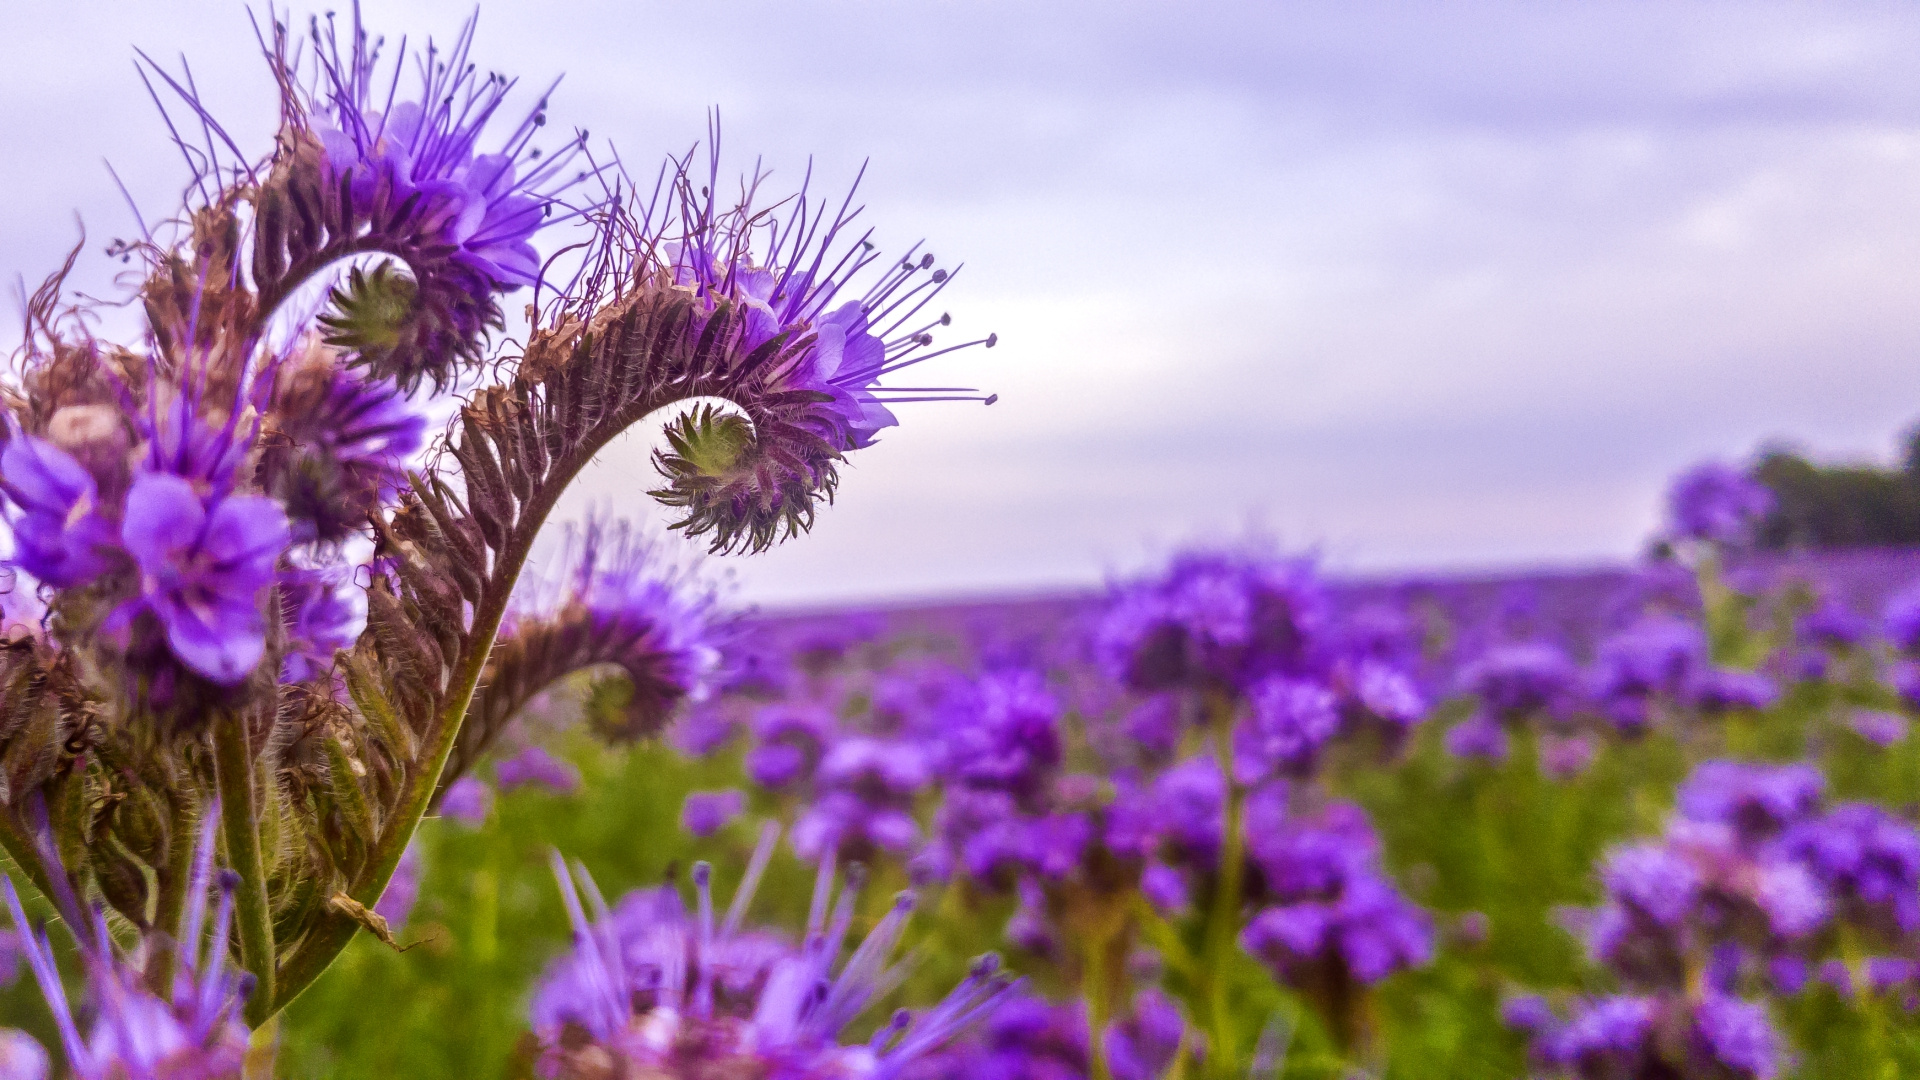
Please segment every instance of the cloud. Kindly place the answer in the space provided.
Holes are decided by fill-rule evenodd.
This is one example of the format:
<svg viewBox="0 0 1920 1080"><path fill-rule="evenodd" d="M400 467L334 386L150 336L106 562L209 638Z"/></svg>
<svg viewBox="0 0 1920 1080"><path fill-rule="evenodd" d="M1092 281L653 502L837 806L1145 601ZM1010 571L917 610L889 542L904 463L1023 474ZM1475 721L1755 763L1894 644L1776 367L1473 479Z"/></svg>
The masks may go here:
<svg viewBox="0 0 1920 1080"><path fill-rule="evenodd" d="M1322 546L1335 565L1369 569L1628 556L1648 532L1665 477L1697 457L1734 455L1775 434L1848 455L1882 453L1920 404L1920 66L1920 12L1906 4L1528 3L917 4L727 2L661 6L561 0L485 10L478 59L538 82L567 70L552 116L618 140L633 164L690 144L718 104L732 161L841 186L870 158L863 196L880 240L900 248L918 239L967 268L949 294L957 333L1000 332L1001 346L944 361L937 378L1000 391L997 406L912 406L879 446L855 457L840 501L811 537L739 567L747 595L775 601L1084 583L1179 538L1260 524L1290 543ZM80 208L99 238L129 226L117 188L93 163L107 155L150 214L169 205L184 175L128 68L101 62L138 43L160 57L184 50L238 135L262 144L273 118L249 25L225 2L106 13L35 3L10 19L21 60L0 73L0 98L21 103L0 133L0 250L29 277L54 263L74 236L66 210ZM613 447L567 510L593 497L641 508L646 439ZM465 4L412 2L379 9L393 30L453 27ZM104 289L114 267L94 258L86 281Z"/></svg>

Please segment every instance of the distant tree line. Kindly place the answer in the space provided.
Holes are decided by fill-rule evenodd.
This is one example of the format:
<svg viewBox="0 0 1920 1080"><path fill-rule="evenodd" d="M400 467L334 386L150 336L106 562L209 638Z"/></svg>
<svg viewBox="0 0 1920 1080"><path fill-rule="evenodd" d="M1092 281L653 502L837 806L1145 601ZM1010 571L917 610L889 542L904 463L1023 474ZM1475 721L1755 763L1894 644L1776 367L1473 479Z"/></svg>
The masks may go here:
<svg viewBox="0 0 1920 1080"><path fill-rule="evenodd" d="M1758 529L1758 545L1770 549L1909 545L1920 546L1920 429L1918 425L1905 438L1903 459L1897 467L1889 468L1866 464L1820 465L1792 450L1777 447L1763 452L1752 469L1752 475L1772 491L1776 505Z"/></svg>

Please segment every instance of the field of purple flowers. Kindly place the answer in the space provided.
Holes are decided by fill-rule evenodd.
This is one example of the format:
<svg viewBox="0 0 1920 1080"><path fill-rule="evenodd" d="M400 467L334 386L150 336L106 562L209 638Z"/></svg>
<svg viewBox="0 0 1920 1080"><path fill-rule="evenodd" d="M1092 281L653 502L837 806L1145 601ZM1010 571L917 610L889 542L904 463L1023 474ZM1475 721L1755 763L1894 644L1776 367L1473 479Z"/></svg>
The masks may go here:
<svg viewBox="0 0 1920 1080"><path fill-rule="evenodd" d="M240 1077L538 1077L542 1080L1172 1080L1359 1076L1627 1080L1897 1077L1920 1073L1920 554L1757 555L1751 542L1775 495L1741 472L1709 463L1676 480L1657 559L1627 571L1466 581L1330 582L1310 560L1248 544L1199 545L1096 596L929 609L744 618L640 531L607 517L576 525L550 562L534 557L563 490L620 433L650 417L667 425L651 498L718 556L799 540L831 505L841 466L916 401L986 400L968 388L899 385L900 371L998 338L947 342L946 271L918 247L881 257L849 196L771 195L755 171L729 202L713 138L642 180L584 135L546 140L547 96L501 120L515 82L470 65L471 21L445 46L388 45L352 15L257 27L281 123L271 149L242 151L181 69L142 64L194 177L176 220L113 246L144 330L133 343L98 337L102 306L53 274L26 299L27 336L0 388L0 503L7 539L0 595L0 1080L233 1080ZM504 334L522 288L525 333Z"/></svg>

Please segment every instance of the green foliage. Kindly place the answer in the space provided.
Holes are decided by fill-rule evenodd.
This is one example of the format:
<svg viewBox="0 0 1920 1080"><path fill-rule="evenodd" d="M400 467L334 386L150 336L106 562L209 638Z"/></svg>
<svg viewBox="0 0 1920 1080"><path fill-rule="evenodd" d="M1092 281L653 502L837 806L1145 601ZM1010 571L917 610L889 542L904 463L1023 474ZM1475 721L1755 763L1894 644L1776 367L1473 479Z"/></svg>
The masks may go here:
<svg viewBox="0 0 1920 1080"><path fill-rule="evenodd" d="M1752 473L1774 493L1775 507L1760 527L1758 538L1762 546L1774 548L1920 545L1920 427L1908 435L1907 457L1900 467L1891 469L1868 465L1819 465L1790 450L1775 450L1764 453Z"/></svg>

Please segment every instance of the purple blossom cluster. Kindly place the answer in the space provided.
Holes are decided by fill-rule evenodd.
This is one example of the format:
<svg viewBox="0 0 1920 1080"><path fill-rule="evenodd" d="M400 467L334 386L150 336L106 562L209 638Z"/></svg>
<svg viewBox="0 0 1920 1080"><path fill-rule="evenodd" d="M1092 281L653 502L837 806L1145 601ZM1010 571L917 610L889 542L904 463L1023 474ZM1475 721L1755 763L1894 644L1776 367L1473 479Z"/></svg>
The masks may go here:
<svg viewBox="0 0 1920 1080"><path fill-rule="evenodd" d="M1601 1077L1652 1078L1669 1076L1710 1077L1719 1080L1770 1080L1780 1074L1784 1057L1781 1041L1763 1005L1711 993L1692 1001L1678 996L1617 996L1579 1001L1564 1020L1537 997L1510 1000L1504 1012L1508 1024L1531 1035L1533 1062L1548 1075L1575 1078Z"/></svg>
<svg viewBox="0 0 1920 1080"><path fill-rule="evenodd" d="M240 1080L250 1037L239 1012L251 985L251 976L228 966L226 943L233 924L235 880L229 871L214 871L211 816L199 833L191 866L190 898L174 938L155 931L144 941L142 951L166 950L173 958L172 975L163 992L154 991L142 966L114 940L103 911L92 911L87 934L79 939L80 965L85 976L87 1008L78 1019L68 1001L53 947L44 929L31 923L10 878L0 878L0 885L26 960L52 1013L68 1074L78 1080L129 1080L133 1078L190 1077L200 1080ZM48 1053L22 1031L0 1028L0 1075L12 1080L43 1080L50 1075ZM209 892L219 896L209 912Z"/></svg>
<svg viewBox="0 0 1920 1080"><path fill-rule="evenodd" d="M555 962L537 986L531 1010L541 1052L535 1071L549 1080L625 1075L901 1076L1012 993L1016 985L998 974L994 958L985 956L946 998L921 1014L901 1009L865 1042L842 1042L843 1031L903 977L893 955L914 903L905 893L842 963L841 955L852 925L858 883L850 879L834 897L834 860L822 861L811 919L801 942L746 926L745 918L778 834L768 828L724 917L716 918L707 863L694 866L697 911L688 914L676 889L665 888L632 892L608 909L582 866L569 867L556 851L552 859L574 930L574 949Z"/></svg>

